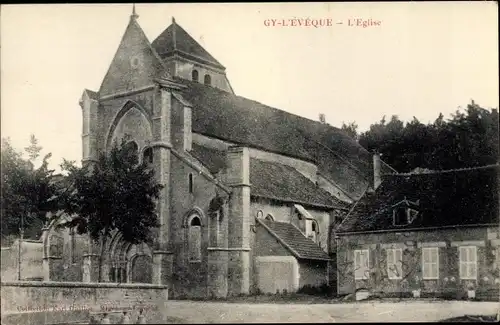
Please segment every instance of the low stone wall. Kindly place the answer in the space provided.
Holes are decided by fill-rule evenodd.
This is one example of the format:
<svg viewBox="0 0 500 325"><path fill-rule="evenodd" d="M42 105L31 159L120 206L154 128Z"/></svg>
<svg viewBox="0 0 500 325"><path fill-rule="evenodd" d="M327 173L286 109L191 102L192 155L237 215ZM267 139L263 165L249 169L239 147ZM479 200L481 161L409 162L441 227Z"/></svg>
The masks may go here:
<svg viewBox="0 0 500 325"><path fill-rule="evenodd" d="M162 323L166 321L166 311L168 296L168 290L166 286L146 284L85 283L75 282L51 282L22 281L18 282L1 282L1 307L2 319L7 315L37 313L42 312L46 313L75 312L81 311L100 312L108 311L113 312L127 309L132 319L136 319L140 309L143 309L148 323Z"/></svg>

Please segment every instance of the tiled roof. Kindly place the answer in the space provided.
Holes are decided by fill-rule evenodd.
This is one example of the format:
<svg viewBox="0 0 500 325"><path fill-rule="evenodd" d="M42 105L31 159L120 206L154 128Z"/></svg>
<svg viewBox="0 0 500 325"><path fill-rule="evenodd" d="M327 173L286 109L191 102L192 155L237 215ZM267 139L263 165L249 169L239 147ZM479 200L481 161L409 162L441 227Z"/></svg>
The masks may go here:
<svg viewBox="0 0 500 325"><path fill-rule="evenodd" d="M184 54L190 56L194 56L195 59L198 58L224 69L224 67L210 54L179 25L174 22L166 29L152 42L152 46L160 56L162 59L176 52L181 55Z"/></svg>
<svg viewBox="0 0 500 325"><path fill-rule="evenodd" d="M349 205L333 197L295 169L289 166L273 162L264 161L252 158L250 160L250 173L251 195L279 200L287 202L300 203L307 205L330 208L334 207L347 210ZM224 151L206 147L193 143L190 154L199 160L214 174L215 174L226 167L226 154Z"/></svg>
<svg viewBox="0 0 500 325"><path fill-rule="evenodd" d="M317 162L320 171L325 177L334 182L347 194L353 198L359 198L368 184L372 182L372 155L355 141L340 130L329 125L304 118L230 93L219 89L179 78L175 78L178 82L188 86L182 93L183 97L193 105L193 114L192 127L194 132L236 143L305 160Z"/></svg>
<svg viewBox="0 0 500 325"><path fill-rule="evenodd" d="M304 236L304 235L300 230L290 223L270 221L270 220L255 219L261 224L275 237L282 242L287 249L296 257L300 259L324 260L328 260L330 259L327 253L322 250L319 246L310 239Z"/></svg>
<svg viewBox="0 0 500 325"><path fill-rule="evenodd" d="M289 166L273 162L264 161L252 158L250 160L250 173L251 195L268 198L273 198L287 202L300 203L314 206L335 207L346 209L349 208L347 204L335 198L327 192L319 187L295 169Z"/></svg>
<svg viewBox="0 0 500 325"><path fill-rule="evenodd" d="M374 193L367 193L355 206L339 227L337 232L363 232L368 231L443 227L448 226L461 226L485 224L499 224L498 209L499 205L498 194L498 165L488 168L464 170L458 171L433 173L390 175L385 176L382 183ZM393 225L392 206L406 199L412 202L418 202L418 217L410 224L402 227Z"/></svg>

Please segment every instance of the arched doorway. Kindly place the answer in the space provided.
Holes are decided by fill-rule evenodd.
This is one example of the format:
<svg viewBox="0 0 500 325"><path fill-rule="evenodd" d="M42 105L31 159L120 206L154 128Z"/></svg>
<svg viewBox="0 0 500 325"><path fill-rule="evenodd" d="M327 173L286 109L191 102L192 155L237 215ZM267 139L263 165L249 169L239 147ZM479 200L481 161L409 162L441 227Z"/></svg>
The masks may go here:
<svg viewBox="0 0 500 325"><path fill-rule="evenodd" d="M127 267L127 282L144 283L152 283L152 275L153 263L152 254L151 250L147 244L143 243L138 245L131 245L128 250L126 255Z"/></svg>
<svg viewBox="0 0 500 325"><path fill-rule="evenodd" d="M150 256L144 255L135 255L131 261L131 282L136 283L152 283L152 260Z"/></svg>

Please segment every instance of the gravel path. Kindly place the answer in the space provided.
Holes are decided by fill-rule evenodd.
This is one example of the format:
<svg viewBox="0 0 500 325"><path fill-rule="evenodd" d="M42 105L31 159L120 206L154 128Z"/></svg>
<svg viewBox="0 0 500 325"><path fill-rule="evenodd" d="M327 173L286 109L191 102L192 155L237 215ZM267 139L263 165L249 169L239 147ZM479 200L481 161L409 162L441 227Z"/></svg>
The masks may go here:
<svg viewBox="0 0 500 325"><path fill-rule="evenodd" d="M420 301L402 302L373 302L334 304L246 304L230 303L183 301L173 301L166 302L168 319L173 322L192 323L214 323L289 322L386 322L390 321L399 322L418 321L431 322L467 314L478 315L493 315L500 309L500 303L490 302L443 301L424 302Z"/></svg>

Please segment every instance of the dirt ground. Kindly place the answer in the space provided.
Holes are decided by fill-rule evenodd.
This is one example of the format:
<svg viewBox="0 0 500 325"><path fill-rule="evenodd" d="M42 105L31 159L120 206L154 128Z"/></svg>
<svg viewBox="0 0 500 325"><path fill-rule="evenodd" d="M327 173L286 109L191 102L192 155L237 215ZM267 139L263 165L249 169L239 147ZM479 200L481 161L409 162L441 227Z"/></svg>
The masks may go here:
<svg viewBox="0 0 500 325"><path fill-rule="evenodd" d="M434 322L449 318L462 316L467 314L472 315L491 315L496 314L500 307L499 303L491 302L443 301L376 302L367 302L332 304L250 304L190 301L171 301L166 302L168 321L172 323L212 323L293 322L405 322L411 321Z"/></svg>

